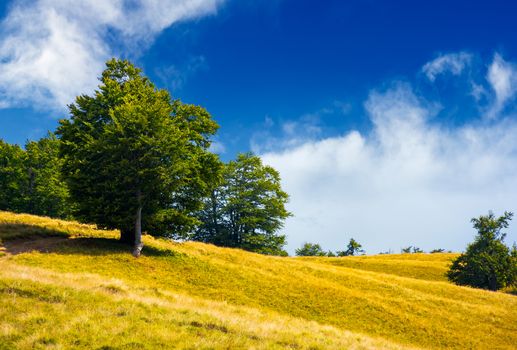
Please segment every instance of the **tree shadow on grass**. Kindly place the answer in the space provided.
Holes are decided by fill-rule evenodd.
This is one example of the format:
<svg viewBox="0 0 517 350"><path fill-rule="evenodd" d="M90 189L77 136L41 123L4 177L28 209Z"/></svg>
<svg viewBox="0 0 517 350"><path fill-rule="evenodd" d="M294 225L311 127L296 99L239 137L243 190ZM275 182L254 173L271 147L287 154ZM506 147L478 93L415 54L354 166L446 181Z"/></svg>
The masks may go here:
<svg viewBox="0 0 517 350"><path fill-rule="evenodd" d="M0 223L0 245L6 253L14 255L34 251L45 253L70 254L97 256L111 255L125 253L132 254L132 246L113 238L87 237L71 237L70 233L64 230L46 228L41 226L18 223ZM169 249L159 249L149 246L145 246L141 254L145 256L172 256L179 254Z"/></svg>
<svg viewBox="0 0 517 350"><path fill-rule="evenodd" d="M26 224L18 223L0 223L0 240L4 241L8 241L26 239L34 239L50 237L61 237L66 238L70 236L68 232L61 230L51 229L35 225Z"/></svg>

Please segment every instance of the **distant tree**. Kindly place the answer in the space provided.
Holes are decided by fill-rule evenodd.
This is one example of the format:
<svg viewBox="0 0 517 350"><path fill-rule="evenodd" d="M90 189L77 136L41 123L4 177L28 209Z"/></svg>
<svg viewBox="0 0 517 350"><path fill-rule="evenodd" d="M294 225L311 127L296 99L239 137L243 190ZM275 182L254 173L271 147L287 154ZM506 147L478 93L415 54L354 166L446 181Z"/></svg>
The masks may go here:
<svg viewBox="0 0 517 350"><path fill-rule="evenodd" d="M19 212L25 212L27 208L28 196L27 190L29 177L25 165L27 156L25 151L17 145L12 145L7 143L0 139L0 210Z"/></svg>
<svg viewBox="0 0 517 350"><path fill-rule="evenodd" d="M405 254L410 253L423 253L423 250L415 246L409 246L401 249L401 253Z"/></svg>
<svg viewBox="0 0 517 350"><path fill-rule="evenodd" d="M121 241L134 245L134 255L139 256L142 247L141 240L142 228L154 235L182 237L199 222L193 214L201 206L201 198L208 192L208 185L218 162L217 157L209 152L210 137L217 129L217 125L202 107L182 104L179 100L173 100L167 91L158 89L129 61L112 59L108 61L100 79L101 84L92 96L82 95L77 97L75 103L69 106L71 118L62 120L57 132L61 141L60 153L63 159L62 169L72 198L76 204L75 215L81 220L95 223L101 227L121 230Z"/></svg>
<svg viewBox="0 0 517 350"><path fill-rule="evenodd" d="M326 253L326 256L331 257L336 257L336 253L335 253L330 250Z"/></svg>
<svg viewBox="0 0 517 350"><path fill-rule="evenodd" d="M507 234L501 231L508 227L513 215L511 212L506 212L497 219L491 211L488 215L472 219L473 226L478 232L473 243L468 245L466 251L454 260L447 274L449 280L457 284L492 290L494 291L517 283L517 249L514 244L512 250L502 242Z"/></svg>
<svg viewBox="0 0 517 350"><path fill-rule="evenodd" d="M327 254L321 247L319 244L315 244L306 242L302 246L302 247L295 250L295 254L298 256L326 256Z"/></svg>
<svg viewBox="0 0 517 350"><path fill-rule="evenodd" d="M445 249L440 248L438 249L434 249L429 252L431 253L444 253L445 251Z"/></svg>
<svg viewBox="0 0 517 350"><path fill-rule="evenodd" d="M359 254L364 253L364 250L362 249L362 245L355 240L356 239L351 238L347 246L347 249L343 251L338 251L336 252L337 256L351 256Z"/></svg>
<svg viewBox="0 0 517 350"><path fill-rule="evenodd" d="M408 247L401 248L401 253L405 254L410 253L411 253L413 247L412 246L408 246Z"/></svg>
<svg viewBox="0 0 517 350"><path fill-rule="evenodd" d="M238 155L237 159L226 164L223 169L222 178L215 182L211 193L206 199L204 208L200 211L199 216L202 223L194 234L192 239L224 246L235 247L264 254L283 255L287 254L282 248L285 244L285 236L277 233L283 226L284 220L291 215L285 208L289 196L281 188L279 173L273 168L263 164L260 158L252 154L248 153Z"/></svg>
<svg viewBox="0 0 517 350"><path fill-rule="evenodd" d="M42 215L61 218L69 218L71 215L71 205L69 199L68 189L65 182L61 178L61 169L62 161L59 157L59 141L54 134L49 132L47 136L37 141L31 141L26 143L26 169L28 178L27 189L27 205L26 212L38 215Z"/></svg>

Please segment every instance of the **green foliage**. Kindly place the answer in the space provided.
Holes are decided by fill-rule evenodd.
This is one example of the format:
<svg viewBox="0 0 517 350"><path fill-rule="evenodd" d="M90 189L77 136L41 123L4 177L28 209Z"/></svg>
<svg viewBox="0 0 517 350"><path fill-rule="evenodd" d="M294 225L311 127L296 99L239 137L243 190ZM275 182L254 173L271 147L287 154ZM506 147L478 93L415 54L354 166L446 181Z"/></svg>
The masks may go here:
<svg viewBox="0 0 517 350"><path fill-rule="evenodd" d="M509 222L514 214L510 212L506 212L497 219L491 211L488 215L472 219L473 226L478 232L474 242L468 245L466 251L453 261L447 276L450 280L460 285L467 285L483 289L496 290L509 286L515 285L517 281L517 249L514 244L512 250L503 243L506 234L501 231L509 226Z"/></svg>
<svg viewBox="0 0 517 350"><path fill-rule="evenodd" d="M338 251L336 252L337 256L351 256L364 253L364 250L362 249L362 245L352 238L351 238L349 242L345 251Z"/></svg>
<svg viewBox="0 0 517 350"><path fill-rule="evenodd" d="M295 250L295 254L298 256L327 256L328 254L323 250L319 244L315 244L306 242L299 248Z"/></svg>
<svg viewBox="0 0 517 350"><path fill-rule="evenodd" d="M27 200L28 178L25 166L27 156L24 150L17 145L12 145L0 140L0 210L8 210L16 212L23 212L26 208Z"/></svg>
<svg viewBox="0 0 517 350"><path fill-rule="evenodd" d="M291 215L285 208L289 196L281 189L279 173L273 168L263 164L260 158L248 153L238 155L237 159L223 166L222 178L213 177L213 187L210 195L206 198L204 208L199 213L198 217L202 223L191 238L195 240L211 243L222 246L235 247L264 254L279 255L288 255L282 248L285 244L285 236L276 234L283 226L284 220Z"/></svg>
<svg viewBox="0 0 517 350"><path fill-rule="evenodd" d="M199 209L201 197L207 193L207 183L217 170L217 157L207 151L210 144L209 138L219 127L202 107L182 104L179 100L173 100L167 91L158 89L129 61L112 59L108 61L100 79L101 83L93 96L78 96L75 103L69 106L71 118L62 120L58 131L61 141L61 154L63 158L63 173L69 187L71 196L77 205L74 213L80 220L97 223L100 227L122 230L122 240L132 243L136 242L134 236L142 226L149 234L182 237L198 222L192 213Z"/></svg>
<svg viewBox="0 0 517 350"><path fill-rule="evenodd" d="M352 238L349 242L346 250L342 251L336 251L335 253L331 251L325 252L319 244L308 243L304 243L301 247L295 250L295 254L298 256L319 256L336 257L351 256L364 253L364 250L362 249L362 245Z"/></svg>
<svg viewBox="0 0 517 350"><path fill-rule="evenodd" d="M409 246L401 249L401 253L405 254L412 253L421 253L425 252L421 249L415 246Z"/></svg>
<svg viewBox="0 0 517 350"><path fill-rule="evenodd" d="M28 188L28 192L29 200L26 212L39 215L62 218L67 218L71 217L71 206L70 206L68 189L61 177L60 172L62 161L59 157L59 141L53 133L48 133L47 137L43 138L36 142L32 141L26 144L27 164L27 171L29 179Z"/></svg>
<svg viewBox="0 0 517 350"><path fill-rule="evenodd" d="M61 161L58 156L59 142L53 133L48 133L48 135L38 141L31 141L26 143L25 150L16 145L10 145L0 140L0 210L6 210L63 218L70 217L70 206L68 202L68 191L65 183L61 180L60 171Z"/></svg>
<svg viewBox="0 0 517 350"><path fill-rule="evenodd" d="M330 250L328 252L327 250L326 256L329 257L336 257L336 253L335 253Z"/></svg>
<svg viewBox="0 0 517 350"><path fill-rule="evenodd" d="M434 249L430 251L431 254L438 253L444 253L445 251L445 249L440 248L438 249Z"/></svg>

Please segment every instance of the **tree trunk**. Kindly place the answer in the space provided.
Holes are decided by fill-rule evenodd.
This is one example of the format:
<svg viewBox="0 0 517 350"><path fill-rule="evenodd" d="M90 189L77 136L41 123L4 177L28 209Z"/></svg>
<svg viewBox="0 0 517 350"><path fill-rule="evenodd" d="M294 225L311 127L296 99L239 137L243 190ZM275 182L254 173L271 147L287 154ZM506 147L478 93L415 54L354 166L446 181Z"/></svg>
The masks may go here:
<svg viewBox="0 0 517 350"><path fill-rule="evenodd" d="M134 245L133 256L138 258L141 254L143 247L142 241L141 220L142 207L141 200L141 194L139 190L137 192L138 207L136 213L134 232Z"/></svg>
<svg viewBox="0 0 517 350"><path fill-rule="evenodd" d="M212 209L212 225L214 232L214 237L211 238L213 239L220 240L219 231L217 216L217 200L216 196L215 191L212 191L211 195Z"/></svg>
<svg viewBox="0 0 517 350"><path fill-rule="evenodd" d="M496 277L494 273L492 273L492 274L488 276L488 284L489 290L494 291L498 290L497 289L497 282Z"/></svg>

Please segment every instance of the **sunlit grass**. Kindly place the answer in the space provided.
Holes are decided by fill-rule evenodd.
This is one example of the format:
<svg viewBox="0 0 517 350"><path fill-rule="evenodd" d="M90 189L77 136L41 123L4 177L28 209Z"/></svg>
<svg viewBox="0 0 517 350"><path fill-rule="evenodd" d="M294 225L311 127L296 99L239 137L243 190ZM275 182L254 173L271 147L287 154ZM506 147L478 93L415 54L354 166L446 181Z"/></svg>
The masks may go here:
<svg viewBox="0 0 517 350"><path fill-rule="evenodd" d="M401 276L433 281L447 281L446 273L451 262L459 254L451 253L437 253L433 254L420 253L416 254L386 254L370 256L352 256L344 258L301 258L310 261L339 266L390 274Z"/></svg>
<svg viewBox="0 0 517 350"><path fill-rule="evenodd" d="M445 281L443 275L453 254L416 254L337 258L290 258L270 257L193 242L177 243L145 236L145 247L141 258L133 259L128 248L116 242L117 232L96 230L95 227L31 216L0 212L0 237L9 249L9 240L48 235L71 238L56 240L41 253L37 251L14 255L7 254L0 258L0 292L2 296L0 316L0 342L20 348L43 347L85 347L88 342L96 346L165 348L174 346L196 348L386 348L403 346L429 348L494 348L512 348L517 342L517 298L512 295L455 286ZM41 317L48 321L29 321ZM116 316L122 307L124 316Z"/></svg>

